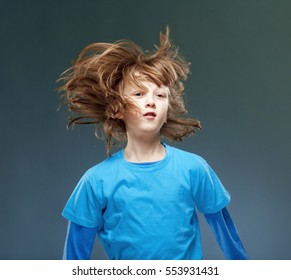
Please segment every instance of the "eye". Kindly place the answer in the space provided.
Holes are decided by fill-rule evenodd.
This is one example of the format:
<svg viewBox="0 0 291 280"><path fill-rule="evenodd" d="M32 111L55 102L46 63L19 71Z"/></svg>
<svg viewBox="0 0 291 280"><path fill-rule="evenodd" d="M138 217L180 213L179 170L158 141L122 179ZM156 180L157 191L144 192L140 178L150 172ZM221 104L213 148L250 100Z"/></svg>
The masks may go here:
<svg viewBox="0 0 291 280"><path fill-rule="evenodd" d="M164 93L157 92L159 93L155 94L157 95L157 97L161 98L165 98L168 96Z"/></svg>
<svg viewBox="0 0 291 280"><path fill-rule="evenodd" d="M141 97L143 94L140 92L136 92L135 91L134 96L139 97Z"/></svg>

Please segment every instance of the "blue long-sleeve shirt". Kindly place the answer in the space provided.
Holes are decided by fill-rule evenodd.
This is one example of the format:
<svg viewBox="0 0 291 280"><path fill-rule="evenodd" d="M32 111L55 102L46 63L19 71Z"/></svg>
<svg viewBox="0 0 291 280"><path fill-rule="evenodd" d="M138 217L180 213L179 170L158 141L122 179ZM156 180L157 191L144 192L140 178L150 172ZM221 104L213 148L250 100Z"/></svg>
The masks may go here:
<svg viewBox="0 0 291 280"><path fill-rule="evenodd" d="M230 260L247 260L248 258L247 254L242 243L237 230L233 222L227 209L224 208L220 211L215 213L209 214L205 214L205 217L218 243L226 258ZM64 251L63 259L70 260L87 260L91 258L91 254L93 246L97 231L96 227L92 228L88 228L74 223L69 221L68 226L67 234Z"/></svg>

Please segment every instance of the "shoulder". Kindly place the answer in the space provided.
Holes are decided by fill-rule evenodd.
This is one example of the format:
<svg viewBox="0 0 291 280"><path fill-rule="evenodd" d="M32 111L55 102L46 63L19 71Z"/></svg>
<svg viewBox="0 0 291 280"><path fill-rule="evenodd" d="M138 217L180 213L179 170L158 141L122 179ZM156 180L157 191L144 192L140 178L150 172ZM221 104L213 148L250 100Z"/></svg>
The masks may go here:
<svg viewBox="0 0 291 280"><path fill-rule="evenodd" d="M206 160L202 157L201 156L194 153L190 152L177 148L167 145L166 144L167 149L169 152L171 157L176 161L177 161L184 164L183 165L188 165L199 167L199 166L203 166L206 164Z"/></svg>
<svg viewBox="0 0 291 280"><path fill-rule="evenodd" d="M118 167L121 163L121 157L122 159L121 152L122 151L120 151L116 153L107 158L99 163L98 163L90 168L84 173L83 177L84 177L89 180L106 176L118 168Z"/></svg>
<svg viewBox="0 0 291 280"><path fill-rule="evenodd" d="M185 171L190 172L191 175L198 179L198 178L202 178L209 175L212 169L211 167L206 160L201 156L197 154L176 148L171 146L167 146L167 148L172 159L172 161L175 166L174 168L181 170L180 171L184 170Z"/></svg>

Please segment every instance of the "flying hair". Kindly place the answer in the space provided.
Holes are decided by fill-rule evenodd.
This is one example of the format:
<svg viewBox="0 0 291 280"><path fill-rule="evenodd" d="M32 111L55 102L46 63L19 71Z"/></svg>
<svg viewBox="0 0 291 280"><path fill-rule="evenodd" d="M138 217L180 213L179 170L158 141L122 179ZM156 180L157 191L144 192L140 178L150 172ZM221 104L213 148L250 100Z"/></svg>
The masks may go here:
<svg viewBox="0 0 291 280"><path fill-rule="evenodd" d="M95 134L97 138L100 138L100 131L103 131L108 155L110 155L110 150L114 143L126 140L126 129L124 121L117 116L127 108L138 108L122 94L122 91L125 81L129 81L141 87L140 75L145 79L154 83L158 86L165 86L169 88L169 104L167 121L162 127L160 132L162 137L177 141L182 141L184 137L189 136L195 133L195 129L201 129L201 124L197 119L186 118L187 112L183 99L184 89L183 81L186 80L189 73L189 63L179 54L178 49L172 45L169 36L170 29L167 25L165 35L160 31L160 46L155 46L155 50L151 52L143 50L133 42L128 40L120 40L113 43L94 43L89 45L83 49L71 67L61 74L58 82L63 83L57 90L63 94L61 96L63 101L67 106L72 115L68 123L68 127L75 124L92 124L96 125Z"/></svg>

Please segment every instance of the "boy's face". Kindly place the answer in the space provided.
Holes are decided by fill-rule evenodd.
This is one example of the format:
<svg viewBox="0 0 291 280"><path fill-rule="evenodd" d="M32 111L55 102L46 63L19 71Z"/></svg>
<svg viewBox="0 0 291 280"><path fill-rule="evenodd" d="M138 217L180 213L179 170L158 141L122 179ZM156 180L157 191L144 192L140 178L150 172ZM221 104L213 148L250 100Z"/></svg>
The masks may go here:
<svg viewBox="0 0 291 280"><path fill-rule="evenodd" d="M122 94L129 98L137 107L139 111L129 108L124 111L122 118L125 122L127 133L130 135L134 135L136 134L141 135L145 133L151 133L160 136L160 130L163 125L167 120L167 115L169 104L169 89L165 86L159 87L155 84L149 81L143 80L142 79L141 83L144 89L139 88L138 86L131 82L125 81L123 90Z"/></svg>

